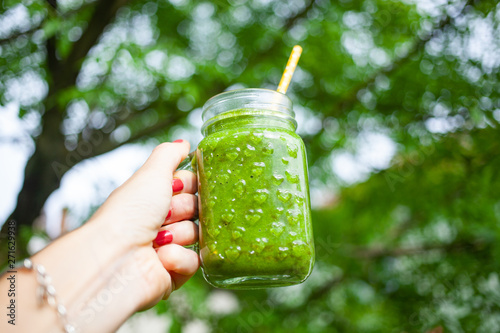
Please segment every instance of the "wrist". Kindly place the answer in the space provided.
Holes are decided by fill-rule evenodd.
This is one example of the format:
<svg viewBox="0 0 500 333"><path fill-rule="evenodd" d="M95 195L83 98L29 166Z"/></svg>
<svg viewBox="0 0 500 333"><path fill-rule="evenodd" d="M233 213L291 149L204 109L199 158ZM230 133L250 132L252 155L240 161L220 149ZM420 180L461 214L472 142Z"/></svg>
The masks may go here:
<svg viewBox="0 0 500 333"><path fill-rule="evenodd" d="M45 249L33 257L33 262L44 265L53 282L61 303L66 307L68 315L68 322L75 326L79 332L111 331L117 329L129 316L135 312L142 301L140 293L141 278L137 268L137 250L123 244L112 236L106 225L92 221L51 244Z"/></svg>

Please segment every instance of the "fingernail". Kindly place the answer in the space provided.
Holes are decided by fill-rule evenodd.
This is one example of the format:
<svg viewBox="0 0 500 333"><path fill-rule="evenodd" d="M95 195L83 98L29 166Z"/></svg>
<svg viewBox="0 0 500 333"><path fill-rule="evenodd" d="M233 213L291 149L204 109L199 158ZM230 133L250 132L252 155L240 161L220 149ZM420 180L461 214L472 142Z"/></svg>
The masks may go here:
<svg viewBox="0 0 500 333"><path fill-rule="evenodd" d="M184 141L185 140L180 139L176 139L178 140L173 141L173 143L180 143Z"/></svg>
<svg viewBox="0 0 500 333"><path fill-rule="evenodd" d="M170 208L166 217L162 226L166 225L169 218L171 217L172 213L172 208Z"/></svg>
<svg viewBox="0 0 500 333"><path fill-rule="evenodd" d="M180 179L174 178L172 182L172 188L173 192L180 192L184 187L183 183Z"/></svg>
<svg viewBox="0 0 500 333"><path fill-rule="evenodd" d="M154 241L158 246L162 246L171 243L173 240L173 235L171 231L167 230L163 230L158 233L157 236Z"/></svg>

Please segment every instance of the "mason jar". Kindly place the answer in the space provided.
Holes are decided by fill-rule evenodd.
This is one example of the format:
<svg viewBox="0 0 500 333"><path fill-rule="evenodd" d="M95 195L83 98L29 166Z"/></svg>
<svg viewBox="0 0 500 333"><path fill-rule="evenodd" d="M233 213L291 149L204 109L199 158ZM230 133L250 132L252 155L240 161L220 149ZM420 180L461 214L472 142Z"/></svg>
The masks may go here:
<svg viewBox="0 0 500 333"><path fill-rule="evenodd" d="M200 236L199 249L204 277L212 285L219 288L246 289L286 286L301 283L310 275L314 262L314 252L306 155L303 141L295 132L297 126L291 100L284 94L265 89L240 89L219 94L208 100L203 108L202 118L204 122L202 129L204 138L198 146L196 153L198 179Z"/></svg>

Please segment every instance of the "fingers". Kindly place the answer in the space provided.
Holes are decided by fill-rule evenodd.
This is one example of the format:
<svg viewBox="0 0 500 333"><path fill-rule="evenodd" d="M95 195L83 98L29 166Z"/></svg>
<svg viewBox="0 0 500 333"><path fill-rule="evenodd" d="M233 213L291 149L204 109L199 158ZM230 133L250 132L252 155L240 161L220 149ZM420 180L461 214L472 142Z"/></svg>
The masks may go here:
<svg viewBox="0 0 500 333"><path fill-rule="evenodd" d="M195 218L198 214L198 202L197 198L194 194L182 193L172 197L170 205L170 209L164 222L163 225L166 225L175 222L185 220L189 220Z"/></svg>
<svg viewBox="0 0 500 333"><path fill-rule="evenodd" d="M153 245L155 248L160 247L168 243L172 243L183 246L192 245L198 241L198 226L194 222L190 221L180 221L182 222L173 223L167 226L161 228L159 232L159 236L153 241Z"/></svg>
<svg viewBox="0 0 500 333"><path fill-rule="evenodd" d="M189 193L193 194L197 192L197 177L193 172L185 170L179 170L174 173L173 177L174 177L172 186L174 193Z"/></svg>
<svg viewBox="0 0 500 333"><path fill-rule="evenodd" d="M173 283L172 290L177 290L191 278L194 274L186 275L178 274L173 272L169 272L170 275Z"/></svg>
<svg viewBox="0 0 500 333"><path fill-rule="evenodd" d="M158 256L163 266L170 274L174 280L174 285L177 290L185 281L181 279L176 279L177 274L189 279L199 269L199 258L196 252L185 248L177 244L170 244L160 247L157 251Z"/></svg>

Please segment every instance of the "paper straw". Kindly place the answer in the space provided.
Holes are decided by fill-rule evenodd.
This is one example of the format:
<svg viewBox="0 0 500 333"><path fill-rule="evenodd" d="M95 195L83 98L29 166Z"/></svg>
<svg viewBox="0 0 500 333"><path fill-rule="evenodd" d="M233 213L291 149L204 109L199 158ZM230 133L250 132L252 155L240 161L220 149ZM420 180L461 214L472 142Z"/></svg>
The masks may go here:
<svg viewBox="0 0 500 333"><path fill-rule="evenodd" d="M291 53L287 64L278 87L277 91L281 93L285 94L287 90L298 62L302 52L302 47L298 45L295 45Z"/></svg>

